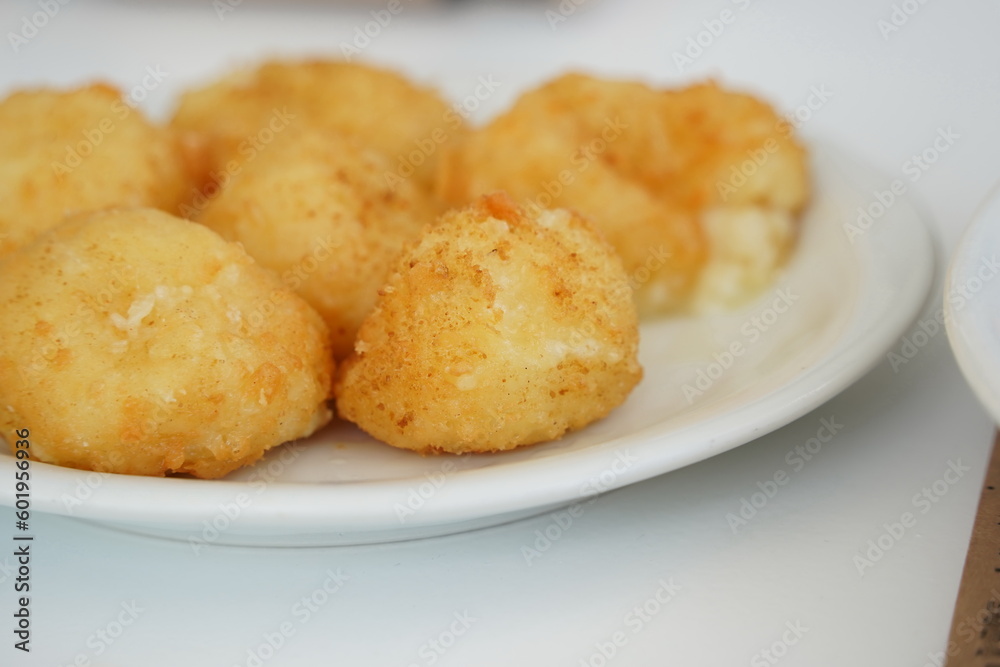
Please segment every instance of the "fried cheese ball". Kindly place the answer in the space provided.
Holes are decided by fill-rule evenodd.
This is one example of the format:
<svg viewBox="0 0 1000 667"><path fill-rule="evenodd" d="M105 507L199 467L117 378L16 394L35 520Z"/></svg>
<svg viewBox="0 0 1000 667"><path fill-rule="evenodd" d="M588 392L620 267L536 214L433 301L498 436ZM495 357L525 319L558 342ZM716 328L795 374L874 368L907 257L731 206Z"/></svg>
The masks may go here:
<svg viewBox="0 0 1000 667"><path fill-rule="evenodd" d="M96 471L155 476L178 472L213 479L258 459L268 448L311 434L331 418L327 405L333 369L326 329L319 316L270 272L258 266L238 245L227 243L207 228L152 209L121 209L81 215L60 225L0 263L0 434L13 447L15 429L31 429L33 458L49 463Z"/></svg>
<svg viewBox="0 0 1000 667"><path fill-rule="evenodd" d="M591 217L620 254L632 280L640 316L691 309L701 310L741 303L769 283L794 240L794 220L808 195L804 152L791 136L791 126L766 105L750 96L724 91L711 82L679 91L658 91L640 83L603 80L569 73L523 95L511 110L449 150L440 168L439 193L454 206L469 201L480 193L502 188L531 207L570 206Z"/></svg>
<svg viewBox="0 0 1000 667"><path fill-rule="evenodd" d="M390 159L392 177L405 180L411 176L430 190L441 149L463 133L466 122L434 90L418 86L396 72L361 64L333 61L307 61L303 62L268 62L255 69L238 70L205 87L187 92L182 98L172 122L175 128L200 135L206 143L209 176L223 172L228 162L244 162L266 149L269 140L291 125L339 131L356 137Z"/></svg>
<svg viewBox="0 0 1000 667"><path fill-rule="evenodd" d="M147 206L175 212L183 197L187 196L193 180L184 146L171 130L152 125L139 111L131 107L116 88L105 85L94 85L69 91L29 90L14 93L0 103L0 232L0 258L62 221L64 215L116 206Z"/></svg>
<svg viewBox="0 0 1000 667"><path fill-rule="evenodd" d="M404 243L416 237L422 226L436 218L436 206L422 189L407 180L392 188L383 177L389 163L383 156L338 133L292 130L250 163L210 202L198 219L228 240L239 241L258 262L277 271L285 284L300 293L323 317L329 327L334 355L340 359L350 353L358 327L374 306L377 294Z"/></svg>
<svg viewBox="0 0 1000 667"><path fill-rule="evenodd" d="M682 168L652 183L674 201L698 214L711 250L692 299L697 310L711 310L719 306L737 306L771 283L778 269L784 264L797 235L797 220L810 195L806 151L793 135L793 127L767 104L749 95L724 90L712 82L665 93L666 118L671 122L674 152L682 157Z"/></svg>
<svg viewBox="0 0 1000 667"><path fill-rule="evenodd" d="M598 127L593 138L584 139L570 126L533 113L524 114L517 108L470 137L460 150L448 157L443 170L443 198L457 206L480 193L503 189L534 213L552 207L572 208L588 215L618 252L635 290L634 297L641 316L679 309L693 288L704 261L705 250L703 236L694 216L665 202L607 162L596 149L609 144ZM609 139L622 129L614 126L604 133Z"/></svg>
<svg viewBox="0 0 1000 667"><path fill-rule="evenodd" d="M586 220L564 209L528 214L503 193L483 197L467 209L449 212L407 247L359 333L354 354L343 363L335 387L339 414L390 445L423 453L500 451L553 439L603 417L624 401L643 374L637 360L637 319L625 273L614 250Z"/></svg>

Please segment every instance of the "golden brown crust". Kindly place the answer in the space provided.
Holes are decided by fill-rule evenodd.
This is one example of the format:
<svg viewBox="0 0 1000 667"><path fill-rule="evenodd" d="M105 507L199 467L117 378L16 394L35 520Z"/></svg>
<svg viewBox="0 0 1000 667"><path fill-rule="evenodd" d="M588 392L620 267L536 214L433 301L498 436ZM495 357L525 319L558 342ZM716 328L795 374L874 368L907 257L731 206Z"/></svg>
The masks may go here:
<svg viewBox="0 0 1000 667"><path fill-rule="evenodd" d="M627 280L617 255L587 221L567 211L546 211L533 215L517 207L508 196L486 196L467 209L450 212L408 246L382 291L376 309L362 324L354 354L344 362L335 388L339 413L377 438L395 446L423 452L477 452L498 451L557 438L602 417L622 402L639 380L637 321Z"/></svg>
<svg viewBox="0 0 1000 667"><path fill-rule="evenodd" d="M60 222L65 215L117 206L150 206L174 213L189 191L195 177L185 159L181 142L170 130L152 125L140 112L127 104L117 89L103 83L68 91L43 89L18 91L0 103L0 222L0 258Z"/></svg>
<svg viewBox="0 0 1000 667"><path fill-rule="evenodd" d="M329 420L328 399L333 369L325 325L313 310L234 244L228 244L206 228L148 208L94 213L73 218L0 263L0 309L5 314L0 327L0 434L11 444L15 429L30 428L33 455L42 461L91 470L146 475L182 472L213 479L258 459L268 448L313 432Z"/></svg>
<svg viewBox="0 0 1000 667"><path fill-rule="evenodd" d="M794 138L792 126L777 115L773 108L753 96L723 89L712 81L678 90L666 91L663 95L664 117L669 121L674 153L679 156L679 168L658 175L649 185L661 189L673 200L688 208L700 209L715 205L758 205L762 207L783 209L795 213L801 210L810 195L805 148ZM749 160L755 163L753 168L747 166L744 170L747 180L731 191L719 185L730 184L734 170L738 171Z"/></svg>
<svg viewBox="0 0 1000 667"><path fill-rule="evenodd" d="M358 327L374 305L376 295L404 243L417 236L422 226L435 218L437 206L423 190L411 182L387 183L385 173L390 167L385 157L336 132L291 129L234 176L231 183L207 206L198 219L229 240L241 242L249 254L266 267L276 270L286 285L299 293L321 314L329 327L335 356L340 358L350 353Z"/></svg>
<svg viewBox="0 0 1000 667"><path fill-rule="evenodd" d="M357 138L389 159L392 174L404 180L413 175L417 182L430 189L441 148L451 143L465 132L465 123L459 115L452 111L436 91L418 86L396 72L371 66L346 62L313 60L301 62L268 62L256 68L236 71L205 87L187 92L182 98L172 122L174 128L201 136L206 145L207 157L204 172L220 171L230 159L243 162L266 146L275 129L281 134L288 125L340 132Z"/></svg>
<svg viewBox="0 0 1000 667"><path fill-rule="evenodd" d="M736 302L759 289L783 257L793 237L790 218L802 208L808 193L804 152L791 136L790 128L765 104L752 97L723 90L711 82L677 91L657 91L641 83L603 80L569 73L521 96L512 109L450 149L439 169L439 193L449 204L460 205L485 192L501 188L529 207L574 207L591 218L617 249L633 282L640 315L652 315L683 309L702 301ZM705 221L705 214L727 208L725 234L744 223L746 236L761 237L766 251L762 259L748 258L719 237L718 226ZM739 169L750 156L762 154L764 165L751 165L754 175L727 189L732 167Z"/></svg>

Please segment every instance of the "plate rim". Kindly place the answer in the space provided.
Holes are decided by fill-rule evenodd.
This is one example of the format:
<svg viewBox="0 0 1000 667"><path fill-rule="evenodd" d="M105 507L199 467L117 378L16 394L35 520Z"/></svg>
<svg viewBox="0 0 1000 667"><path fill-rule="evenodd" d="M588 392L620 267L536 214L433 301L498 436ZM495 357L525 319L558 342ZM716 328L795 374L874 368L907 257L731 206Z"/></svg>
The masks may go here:
<svg viewBox="0 0 1000 667"><path fill-rule="evenodd" d="M979 402L991 416L995 423L1000 424L1000 381L990 380L1000 376L986 371L987 366L1000 373L1000 356L984 357L982 352L976 351L988 348L979 345L977 339L984 334L976 317L977 310L959 307L950 297L956 290L956 285L969 275L971 261L981 262L983 255L972 252L977 247L982 247L984 238L992 232L1000 238L1000 179L989 190L975 210L963 231L950 257L945 277L942 298L942 309L948 341L963 376ZM990 219L997 220L992 224L996 229L991 228Z"/></svg>
<svg viewBox="0 0 1000 667"><path fill-rule="evenodd" d="M301 529L325 532L358 534L423 529L541 507L587 501L595 494L583 493L581 484L608 467L601 464L631 450L639 451L644 464L629 467L602 489L602 493L682 468L754 440L801 417L841 392L872 369L919 315L934 279L936 263L933 241L925 218L906 199L901 199L851 249L863 273L878 276L877 256L907 248L907 273L888 281L901 291L888 313L867 323L867 330L856 333L866 344L854 346L848 344L861 316L865 279L860 281L851 311L842 329L811 365L767 393L723 415L729 425L724 430L707 419L630 444L621 445L655 426L586 447L563 459L557 479L551 479L552 458L527 459L507 464L458 471L438 490L440 496L404 521L392 511L393 503L422 482L423 476L386 480L336 483L272 483L239 513L239 529L233 535L258 535L260 545L282 540L276 533ZM252 482L139 477L83 471L32 461L32 505L35 510L109 524L143 525L154 535L158 527L188 526L192 530L241 493L250 491ZM107 502L98 494L78 506L64 507L61 498L90 474L114 478L117 499L163 493L163 489L181 489L179 504L163 503L150 512L150 503ZM885 180L880 171L825 141L810 142L813 155L823 157L858 191L858 179L868 184ZM0 505L14 505L13 485L0 485ZM183 502L185 487L198 486L198 505ZM0 476L14 469L13 456L0 456ZM497 493L510 485L511 470L516 470L515 493ZM683 437L684 444L665 449L661 441ZM905 232L907 243L890 243Z"/></svg>

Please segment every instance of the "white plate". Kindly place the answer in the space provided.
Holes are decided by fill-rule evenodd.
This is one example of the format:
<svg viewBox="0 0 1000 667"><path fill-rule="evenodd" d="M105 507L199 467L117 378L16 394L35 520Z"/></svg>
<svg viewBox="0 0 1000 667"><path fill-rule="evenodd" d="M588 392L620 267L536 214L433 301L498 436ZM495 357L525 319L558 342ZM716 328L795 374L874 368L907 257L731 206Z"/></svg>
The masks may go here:
<svg viewBox="0 0 1000 667"><path fill-rule="evenodd" d="M1000 186L987 198L964 233L952 257L946 279L943 310L950 342L962 372L979 399L995 419L1000 424L1000 278Z"/></svg>
<svg viewBox="0 0 1000 667"><path fill-rule="evenodd" d="M212 544L292 546L370 543L445 534L499 523L589 499L592 495L686 466L755 439L799 417L840 392L874 365L913 320L927 293L933 273L933 251L925 226L905 201L897 201L870 228L848 238L846 224L856 224L858 206L868 207L885 179L822 145L814 148L815 199L807 214L797 252L775 287L749 308L719 317L663 321L642 327L641 358L646 377L624 405L608 418L562 440L501 455L424 458L374 442L351 426L340 423L305 441L274 450L258 465L217 481L95 474L33 462L32 510L76 516L131 531L186 540L197 550ZM716 377L700 396L683 390L686 384L697 388L699 373ZM14 458L0 455L0 479L13 479ZM0 484L0 503L13 505L13 484ZM729 362L722 352L736 342L742 351Z"/></svg>

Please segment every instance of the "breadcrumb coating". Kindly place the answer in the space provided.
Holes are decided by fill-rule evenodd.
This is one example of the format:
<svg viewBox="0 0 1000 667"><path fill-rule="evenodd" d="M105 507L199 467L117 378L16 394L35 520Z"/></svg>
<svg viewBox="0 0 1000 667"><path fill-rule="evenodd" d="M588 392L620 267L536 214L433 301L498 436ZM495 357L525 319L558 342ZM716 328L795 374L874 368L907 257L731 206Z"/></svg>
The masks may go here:
<svg viewBox="0 0 1000 667"><path fill-rule="evenodd" d="M210 203L198 219L229 240L241 242L249 254L266 267L277 270L285 284L299 293L321 314L329 327L335 355L339 358L350 353L359 324L374 306L377 293L405 242L416 237L423 225L434 220L437 207L422 189L407 181L391 188L382 177L388 160L340 133L292 130L235 176L230 184Z"/></svg>
<svg viewBox="0 0 1000 667"><path fill-rule="evenodd" d="M209 85L184 93L172 122L176 129L193 133L205 143L207 171L222 171L230 160L241 161L266 143L275 118L279 116L294 125L341 132L359 139L388 158L392 167L387 173L387 180L414 178L422 186L431 189L440 151L464 133L465 123L434 90L416 85L397 72L357 63L318 60L299 62L267 62L256 68L238 70Z"/></svg>
<svg viewBox="0 0 1000 667"><path fill-rule="evenodd" d="M113 87L101 84L65 91L42 89L15 92L0 103L0 222L0 258L62 221L66 215L112 207L153 207L174 213L193 184L194 173L185 147L170 129L154 126Z"/></svg>
<svg viewBox="0 0 1000 667"><path fill-rule="evenodd" d="M483 197L466 209L450 212L407 247L379 297L375 311L363 322L353 355L344 362L335 388L339 413L375 437L394 446L426 453L499 451L554 439L603 417L623 401L642 376L637 359L638 338L637 319L627 278L617 255L590 223L570 211L558 210L529 213L502 193Z"/></svg>
<svg viewBox="0 0 1000 667"><path fill-rule="evenodd" d="M213 479L258 459L269 448L312 433L331 418L327 404L333 370L326 329L320 317L273 274L260 267L235 244L227 243L207 228L152 209L124 209L82 215L69 220L0 263L0 434L13 446L15 429L30 428L33 457L44 462L97 471L144 475L184 473Z"/></svg>
<svg viewBox="0 0 1000 667"><path fill-rule="evenodd" d="M764 103L748 95L727 91L710 82L675 91L657 91L641 83L605 80L569 73L521 96L511 110L449 149L439 172L439 194L453 205L462 205L482 193L502 188L531 208L572 207L591 218L618 251L634 286L637 305L642 316L736 305L753 296L770 281L783 262L795 237L795 218L809 196L804 151L792 136L791 127ZM733 245L732 233L766 251L753 257Z"/></svg>

